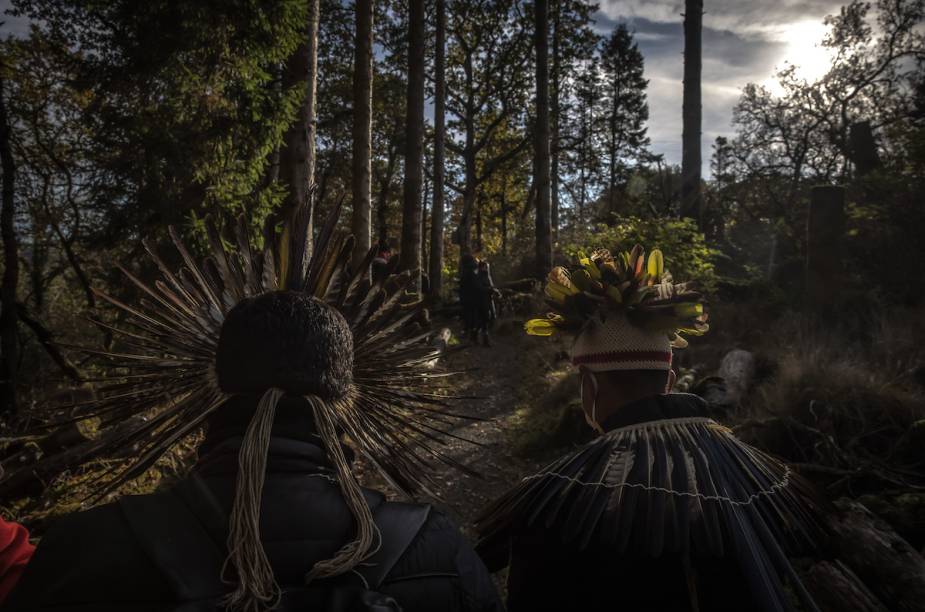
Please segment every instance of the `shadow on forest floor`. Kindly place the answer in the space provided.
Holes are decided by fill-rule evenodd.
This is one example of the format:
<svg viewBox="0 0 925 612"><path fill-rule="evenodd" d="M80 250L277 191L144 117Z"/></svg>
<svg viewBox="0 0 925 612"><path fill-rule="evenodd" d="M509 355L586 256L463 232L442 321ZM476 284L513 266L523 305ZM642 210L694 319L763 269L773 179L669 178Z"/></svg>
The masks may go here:
<svg viewBox="0 0 925 612"><path fill-rule="evenodd" d="M463 422L452 430L453 434L478 443L472 444L451 438L444 449L450 457L463 463L480 474L480 478L468 476L449 466L435 463L432 474L438 499L429 500L447 513L467 535L472 536L471 523L481 510L524 477L537 471L550 457L540 449L525 449L522 442L524 423L524 406L542 396L554 382L549 373L555 370L556 345L523 335L521 330L523 321L515 319L499 320L489 348L457 337L461 332L456 321L435 321L435 327L449 326L459 344L453 347L443 362L447 370L459 372L448 385L448 393L465 398L453 401L452 411L484 420ZM364 485L389 492L389 485L365 465L359 465Z"/></svg>

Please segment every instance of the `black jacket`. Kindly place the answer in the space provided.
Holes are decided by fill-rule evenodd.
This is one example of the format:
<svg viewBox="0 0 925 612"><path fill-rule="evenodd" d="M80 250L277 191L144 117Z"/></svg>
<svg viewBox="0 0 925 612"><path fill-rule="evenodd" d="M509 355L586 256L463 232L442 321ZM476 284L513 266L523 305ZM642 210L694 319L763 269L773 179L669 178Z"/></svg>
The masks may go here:
<svg viewBox="0 0 925 612"><path fill-rule="evenodd" d="M175 497L190 506L192 514L163 512L166 493L132 497L62 518L47 533L4 610L17 611L34 610L124 612L215 609L187 599L207 581L231 589L214 578L216 564L220 568L226 553L227 517L232 504L237 472L237 452L254 397L232 401L220 410L203 445L193 476L175 487L184 493ZM276 577L283 590L300 588L314 563L328 558L352 536L353 522L305 408L287 397L279 407L271 442L260 517L262 539ZM413 541L377 590L393 597L405 611L498 611L502 609L493 583L482 563L448 518L433 509ZM364 492L373 512L386 502L382 494L368 489ZM164 562L161 553L181 559L181 563ZM203 484L209 492L198 496L197 488ZM350 581L350 575L336 580Z"/></svg>
<svg viewBox="0 0 925 612"><path fill-rule="evenodd" d="M636 612L662 612L691 611L692 581L701 612L716 612L755 609L742 572L732 559L697 560L695 568L678 556L621 558L592 542L586 549L580 549L577 544L564 542L541 524L517 529L508 542L481 542L479 552L492 572L509 565L507 607L510 612L541 610L564 610ZM705 405L693 395L674 394L654 397L628 405L602 424L605 431L653 420L699 416L704 416Z"/></svg>

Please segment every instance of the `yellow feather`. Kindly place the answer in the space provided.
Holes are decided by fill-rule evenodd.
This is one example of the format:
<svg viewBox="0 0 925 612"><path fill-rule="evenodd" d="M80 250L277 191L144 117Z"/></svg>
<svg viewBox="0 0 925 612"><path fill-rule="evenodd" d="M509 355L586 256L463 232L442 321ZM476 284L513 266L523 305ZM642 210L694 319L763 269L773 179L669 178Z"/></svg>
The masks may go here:
<svg viewBox="0 0 925 612"><path fill-rule="evenodd" d="M658 282L664 270L664 260L662 252L658 249L653 249L648 258L647 273Z"/></svg>
<svg viewBox="0 0 925 612"><path fill-rule="evenodd" d="M554 322L547 319L533 319L526 322L524 328L527 334L536 336L547 337L553 335L558 330Z"/></svg>

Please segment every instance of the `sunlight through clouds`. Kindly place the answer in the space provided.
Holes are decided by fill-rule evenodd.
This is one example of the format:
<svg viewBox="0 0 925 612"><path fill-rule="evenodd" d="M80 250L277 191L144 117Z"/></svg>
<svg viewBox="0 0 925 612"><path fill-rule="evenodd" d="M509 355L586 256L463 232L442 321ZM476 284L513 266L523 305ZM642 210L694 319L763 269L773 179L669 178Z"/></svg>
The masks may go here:
<svg viewBox="0 0 925 612"><path fill-rule="evenodd" d="M755 0L707 0L705 4L703 40L703 156L705 172L708 167L710 146L717 135L731 135L731 115L741 90L747 83L759 83L776 93L781 91L772 75L789 65L797 66L797 75L810 81L825 74L830 59L828 51L820 46L826 30L823 21L826 15L835 14L845 2L841 0L782 0L772 3ZM650 133L653 151L664 155L669 163L680 163L681 85L683 65L683 0L601 0L595 30L605 37L620 21L629 23L645 59L645 76L649 79Z"/></svg>
<svg viewBox="0 0 925 612"><path fill-rule="evenodd" d="M780 40L786 44L784 57L779 61L778 68L782 69L790 66L794 66L796 76L807 81L812 82L824 76L829 69L833 56L832 51L821 45L828 28L820 21L804 21L787 26L785 30L780 33ZM761 83L775 94L781 94L782 90L774 77L770 76Z"/></svg>

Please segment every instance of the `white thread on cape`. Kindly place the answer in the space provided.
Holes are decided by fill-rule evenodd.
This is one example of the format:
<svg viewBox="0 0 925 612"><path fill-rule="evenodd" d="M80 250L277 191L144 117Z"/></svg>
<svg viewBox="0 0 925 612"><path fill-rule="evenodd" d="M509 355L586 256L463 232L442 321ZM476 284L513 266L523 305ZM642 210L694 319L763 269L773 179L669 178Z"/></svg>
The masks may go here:
<svg viewBox="0 0 925 612"><path fill-rule="evenodd" d="M789 486L792 473L790 466L783 464L784 472L780 480L772 484L769 488L752 493L745 501L721 495L710 495L685 491L679 491L672 489L640 483L606 483L601 480L594 482L588 482L552 471L541 472L523 478L522 482L529 481L550 476L567 481L579 486L601 487L606 489L629 488L636 488L644 490L661 492L680 497L698 498L707 501L727 502L732 505L739 506L746 506L751 504L760 497L773 495L780 490ZM678 425L704 425L708 427L728 431L725 427L706 417L687 417L683 418L664 419L647 422L616 429L606 434L606 438L620 438L623 434L642 429L672 428ZM603 469L602 476L607 473L607 469Z"/></svg>

